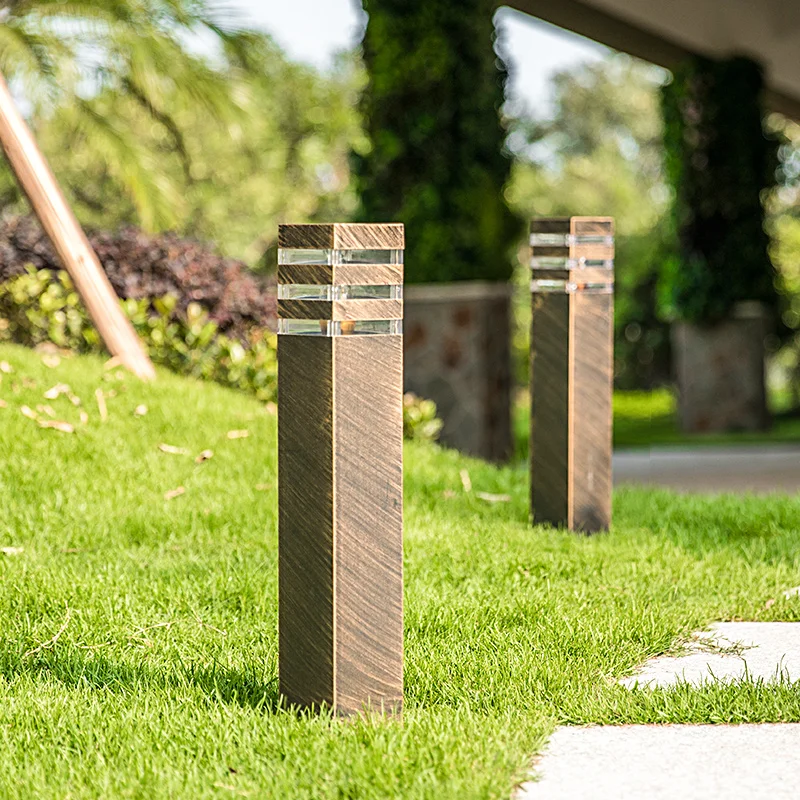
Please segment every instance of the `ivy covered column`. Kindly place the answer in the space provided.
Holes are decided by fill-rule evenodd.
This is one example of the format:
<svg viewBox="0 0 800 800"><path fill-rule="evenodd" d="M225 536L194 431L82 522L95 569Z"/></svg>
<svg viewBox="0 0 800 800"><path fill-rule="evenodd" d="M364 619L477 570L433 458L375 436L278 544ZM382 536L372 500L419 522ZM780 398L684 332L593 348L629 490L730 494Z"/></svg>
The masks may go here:
<svg viewBox="0 0 800 800"><path fill-rule="evenodd" d="M674 72L674 80L663 89L666 167L675 195L673 218L677 250L665 266L662 278L662 299L665 310L673 320L673 346L679 390L679 413L683 429L689 432L759 429L768 426L764 373L764 341L777 305L774 268L769 259L763 196L774 185L777 162L776 144L765 136L763 125L763 73L757 62L741 57L719 60L696 57Z"/></svg>
<svg viewBox="0 0 800 800"><path fill-rule="evenodd" d="M369 151L355 157L355 173L361 201L360 220L367 222L402 221L409 233L405 267L405 327L406 389L435 400L444 423L441 438L445 443L482 457L500 461L511 453L510 429L509 280L512 273L512 250L523 229L505 202L504 189L511 173L500 116L507 70L495 48L495 0L362 0L369 17L362 46L368 77L361 108L370 142Z"/></svg>

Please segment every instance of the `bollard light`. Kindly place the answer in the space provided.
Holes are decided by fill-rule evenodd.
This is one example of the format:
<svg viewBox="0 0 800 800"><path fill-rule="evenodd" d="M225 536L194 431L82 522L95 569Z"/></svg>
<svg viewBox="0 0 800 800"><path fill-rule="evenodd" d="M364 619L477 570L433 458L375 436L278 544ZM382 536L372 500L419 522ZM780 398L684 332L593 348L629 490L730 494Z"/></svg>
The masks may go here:
<svg viewBox="0 0 800 800"><path fill-rule="evenodd" d="M531 224L532 323L531 328L531 424L530 447L531 514L533 523L547 523L589 533L609 528L611 518L614 244L614 220L605 216L534 219Z"/></svg>
<svg viewBox="0 0 800 800"><path fill-rule="evenodd" d="M279 689L288 702L307 707L328 707L343 715L368 711L400 712L403 692L403 644L402 345L404 228L401 224L320 224L279 226L278 306L279 326Z"/></svg>

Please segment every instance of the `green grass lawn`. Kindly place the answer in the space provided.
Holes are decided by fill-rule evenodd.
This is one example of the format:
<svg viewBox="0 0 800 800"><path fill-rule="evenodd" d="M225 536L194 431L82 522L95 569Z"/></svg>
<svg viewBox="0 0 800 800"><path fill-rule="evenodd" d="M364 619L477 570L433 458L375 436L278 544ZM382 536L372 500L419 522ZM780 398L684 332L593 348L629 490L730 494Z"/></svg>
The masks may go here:
<svg viewBox="0 0 800 800"><path fill-rule="evenodd" d="M614 531L590 538L527 525L527 475L518 468L497 469L424 444L406 447L406 706L402 721L340 720L283 709L277 697L275 415L247 396L163 374L152 387L104 373L99 360L69 359L50 369L32 351L2 346L0 357L14 368L0 384L0 565L0 796L12 798L178 797L383 798L508 798L552 728L559 723L800 721L800 690L749 683L725 688L628 691L613 682L648 657L669 650L692 630L718 619L799 620L800 599L784 600L781 591L800 584L800 498L688 497L657 491L627 490L616 493ZM19 410L44 403L77 428L72 434L41 428ZM57 382L68 382L90 416L85 426L65 396L45 401L43 393ZM93 394L99 387L107 394L108 420L101 423ZM509 503L485 503L475 492L509 493ZM469 470L474 491L465 494L459 472ZM160 452L160 443L188 450L190 456ZM194 455L211 448L214 458L196 465ZM248 430L248 438L228 439L229 430ZM168 501L164 494L180 487L186 491Z"/></svg>

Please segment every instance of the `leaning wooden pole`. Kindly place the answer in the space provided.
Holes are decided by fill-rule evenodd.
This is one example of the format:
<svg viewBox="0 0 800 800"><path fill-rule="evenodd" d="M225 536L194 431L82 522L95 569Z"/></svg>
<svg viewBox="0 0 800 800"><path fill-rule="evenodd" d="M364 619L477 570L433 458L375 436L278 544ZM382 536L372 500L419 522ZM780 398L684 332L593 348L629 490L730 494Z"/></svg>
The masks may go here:
<svg viewBox="0 0 800 800"><path fill-rule="evenodd" d="M132 326L120 307L118 299L91 246L67 202L29 127L17 108L4 78L0 73L0 144L19 183L81 297L90 316L110 353L119 358L121 363L139 377L147 380L155 378L155 370Z"/></svg>

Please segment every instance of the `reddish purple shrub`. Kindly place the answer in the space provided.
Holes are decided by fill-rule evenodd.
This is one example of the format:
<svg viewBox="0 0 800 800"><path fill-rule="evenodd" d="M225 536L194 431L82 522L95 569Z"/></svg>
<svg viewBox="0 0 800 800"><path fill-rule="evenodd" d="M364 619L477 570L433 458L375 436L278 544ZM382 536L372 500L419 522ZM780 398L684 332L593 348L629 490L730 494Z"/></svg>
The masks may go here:
<svg viewBox="0 0 800 800"><path fill-rule="evenodd" d="M209 312L210 317L227 336L246 340L249 329L258 328L276 329L276 300L275 279L256 275L242 262L220 256L212 246L171 234L149 235L129 226L116 233L94 232L89 238L118 296L124 299L158 298L173 293L178 299L176 312L184 316L189 303L196 302ZM0 283L25 272L27 266L55 271L62 268L59 259L36 219L28 215L0 220Z"/></svg>

